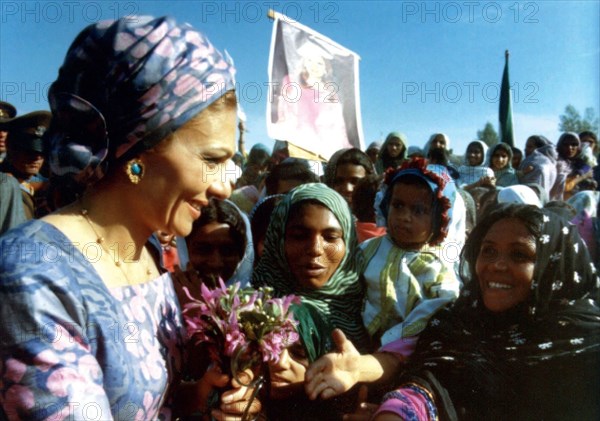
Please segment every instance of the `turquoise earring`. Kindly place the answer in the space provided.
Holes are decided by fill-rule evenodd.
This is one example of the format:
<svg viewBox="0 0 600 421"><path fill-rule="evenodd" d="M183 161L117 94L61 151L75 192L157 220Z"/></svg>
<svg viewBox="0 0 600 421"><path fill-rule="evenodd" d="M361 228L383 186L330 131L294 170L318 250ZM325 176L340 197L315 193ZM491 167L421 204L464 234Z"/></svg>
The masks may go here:
<svg viewBox="0 0 600 421"><path fill-rule="evenodd" d="M139 159L135 158L130 160L126 163L125 168L126 173L130 180L134 184L138 184L142 178L144 174L144 165Z"/></svg>

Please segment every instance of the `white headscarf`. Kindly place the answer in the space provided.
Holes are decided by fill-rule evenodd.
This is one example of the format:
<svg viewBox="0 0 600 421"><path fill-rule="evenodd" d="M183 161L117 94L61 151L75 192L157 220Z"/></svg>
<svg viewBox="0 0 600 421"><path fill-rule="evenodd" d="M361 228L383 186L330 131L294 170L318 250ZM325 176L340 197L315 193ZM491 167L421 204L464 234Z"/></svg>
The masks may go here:
<svg viewBox="0 0 600 421"><path fill-rule="evenodd" d="M500 190L499 191L497 198L498 203L511 203L528 204L537 206L538 208L542 208L542 204L538 196L533 189L524 185L512 185L514 186L507 187Z"/></svg>
<svg viewBox="0 0 600 421"><path fill-rule="evenodd" d="M469 143L467 147L467 152L471 145L478 144L483 148L482 162L476 166L469 165L468 160L467 153L465 150L464 164L459 167L459 178L457 182L459 186L464 186L472 184L478 181L483 177L494 177L494 172L490 167L486 165L486 155L489 147L482 141L476 140Z"/></svg>

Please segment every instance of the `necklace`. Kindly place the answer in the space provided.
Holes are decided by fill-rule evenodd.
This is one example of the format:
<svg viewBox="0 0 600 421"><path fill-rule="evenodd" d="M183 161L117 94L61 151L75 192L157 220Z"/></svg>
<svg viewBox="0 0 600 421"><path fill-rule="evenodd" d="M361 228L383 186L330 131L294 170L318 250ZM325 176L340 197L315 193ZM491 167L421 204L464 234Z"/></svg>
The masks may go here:
<svg viewBox="0 0 600 421"><path fill-rule="evenodd" d="M98 234L98 233L91 221L88 210L81 206L80 212L94 233L96 237L96 242L110 257L110 252L104 245L105 241L104 237ZM133 285L122 266L122 263L118 257L118 248L116 253L115 251L115 259L113 260L111 259L115 265L120 271L126 280L129 285ZM152 274L147 257L144 258L145 266L145 272L148 276ZM139 261L133 261L138 263Z"/></svg>

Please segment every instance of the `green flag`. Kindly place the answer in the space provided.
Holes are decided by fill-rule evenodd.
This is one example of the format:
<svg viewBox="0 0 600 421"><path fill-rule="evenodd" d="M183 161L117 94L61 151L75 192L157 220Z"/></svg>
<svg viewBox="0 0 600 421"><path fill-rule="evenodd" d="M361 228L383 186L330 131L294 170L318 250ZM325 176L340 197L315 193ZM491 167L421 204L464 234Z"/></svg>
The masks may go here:
<svg viewBox="0 0 600 421"><path fill-rule="evenodd" d="M514 146L513 122L512 119L512 101L510 89L509 74L509 67L508 63L509 59L509 53L506 49L505 56L505 64L502 81L499 105L499 127L500 141L506 143L511 146Z"/></svg>

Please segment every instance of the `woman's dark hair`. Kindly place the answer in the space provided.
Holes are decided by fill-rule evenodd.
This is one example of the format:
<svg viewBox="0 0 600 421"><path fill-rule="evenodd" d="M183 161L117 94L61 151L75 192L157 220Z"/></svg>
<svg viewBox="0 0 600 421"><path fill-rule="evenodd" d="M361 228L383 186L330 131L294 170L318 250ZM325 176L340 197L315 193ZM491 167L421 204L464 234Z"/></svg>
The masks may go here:
<svg viewBox="0 0 600 421"><path fill-rule="evenodd" d="M475 266L481 247L481 243L491 227L497 222L501 220L510 218L519 219L526 227L529 233L536 238L540 237L542 231L541 226L544 215L538 207L532 205L514 204L500 204L492 209L484 215L471 232L466 242L461 254L460 267L460 272L464 277L464 279L471 279L471 281L477 281L476 277Z"/></svg>
<svg viewBox="0 0 600 421"><path fill-rule="evenodd" d="M247 160L247 165L254 165L260 167L264 167L268 165L271 155L265 148L255 146L250 150Z"/></svg>
<svg viewBox="0 0 600 421"><path fill-rule="evenodd" d="M352 210L357 219L361 222L375 222L375 212L374 205L375 197L382 180L382 177L375 174L370 174L358 181L352 194Z"/></svg>
<svg viewBox="0 0 600 421"><path fill-rule="evenodd" d="M310 168L308 161L297 158L287 158L283 161L275 166L267 176L265 182L267 195L272 195L277 193L277 188L279 181L286 180L296 180L304 184L308 183L319 182L317 175Z"/></svg>
<svg viewBox="0 0 600 421"><path fill-rule="evenodd" d="M268 197L256 204L250 216L250 225L252 234L255 257L255 266L259 261L258 244L264 239L269 225L272 212L276 206L285 195L281 194L277 194Z"/></svg>
<svg viewBox="0 0 600 421"><path fill-rule="evenodd" d="M484 219L488 212L494 209L497 202L497 198L499 191L498 189L491 187L484 193L480 197L479 202L479 206L477 214L477 220Z"/></svg>
<svg viewBox="0 0 600 421"><path fill-rule="evenodd" d="M568 158L564 156L563 150L564 151L563 143L568 140L575 140L579 146L581 144L580 140L577 134L572 132L567 132L562 134L557 142L556 151L561 158L566 159Z"/></svg>
<svg viewBox="0 0 600 421"><path fill-rule="evenodd" d="M201 208L201 217L193 223L192 232L212 222L224 223L230 226L230 233L236 248L235 252L244 257L246 244L246 225L237 208L229 202L212 198L209 202L208 206Z"/></svg>
<svg viewBox="0 0 600 421"><path fill-rule="evenodd" d="M336 163L336 168L342 165L347 164L358 165L364 167L367 175L373 174L375 171L372 163L370 159L366 153L356 148L352 148L347 151L340 156ZM335 173L334 176L335 179Z"/></svg>
<svg viewBox="0 0 600 421"><path fill-rule="evenodd" d="M594 132L590 131L581 131L583 132L579 133L579 138L581 139L585 137L589 137L593 139L594 143L597 143L598 141L597 135Z"/></svg>

